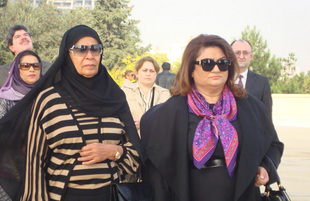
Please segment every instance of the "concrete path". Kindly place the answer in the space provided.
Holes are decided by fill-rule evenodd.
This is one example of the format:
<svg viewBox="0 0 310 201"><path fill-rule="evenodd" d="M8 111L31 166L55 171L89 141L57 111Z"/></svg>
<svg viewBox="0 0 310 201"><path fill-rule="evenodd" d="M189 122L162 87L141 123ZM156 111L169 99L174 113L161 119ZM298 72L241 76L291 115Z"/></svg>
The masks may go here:
<svg viewBox="0 0 310 201"><path fill-rule="evenodd" d="M283 142L285 147L284 152L281 163L278 169L278 172L282 181L283 186L286 188L288 193L293 201L310 201L310 121L308 125L296 125L292 124L288 125L279 124L275 124L276 129L278 133L279 139Z"/></svg>

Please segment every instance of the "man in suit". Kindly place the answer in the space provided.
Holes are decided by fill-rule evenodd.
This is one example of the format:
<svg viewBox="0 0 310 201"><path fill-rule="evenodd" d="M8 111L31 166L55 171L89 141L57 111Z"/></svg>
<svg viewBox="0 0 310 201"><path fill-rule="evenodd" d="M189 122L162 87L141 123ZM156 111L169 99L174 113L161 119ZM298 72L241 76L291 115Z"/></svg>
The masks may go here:
<svg viewBox="0 0 310 201"><path fill-rule="evenodd" d="M163 71L157 75L155 82L158 85L164 88L169 89L173 85L175 78L175 74L169 72L170 70L170 63L166 62L165 61L162 65L162 69Z"/></svg>
<svg viewBox="0 0 310 201"><path fill-rule="evenodd" d="M21 25L14 25L9 29L7 34L6 37L6 42L10 50L15 57L21 52L27 50L33 50L33 46L32 39L31 40L30 34L28 30L25 26ZM1 66L0 67L0 87L2 87L6 81L8 77L8 75L12 65L12 61L11 63L5 64ZM44 74L48 69L51 65L51 63L46 61L42 61L42 73Z"/></svg>
<svg viewBox="0 0 310 201"><path fill-rule="evenodd" d="M241 77L235 81L237 82L235 83L242 84L246 91L254 96L263 102L267 109L268 114L269 112L270 118L272 115L272 101L270 85L267 77L257 74L253 72L248 69L251 61L253 57L252 46L249 41L245 40L236 40L231 43L231 45L233 50L237 58L238 63L239 65L240 73Z"/></svg>

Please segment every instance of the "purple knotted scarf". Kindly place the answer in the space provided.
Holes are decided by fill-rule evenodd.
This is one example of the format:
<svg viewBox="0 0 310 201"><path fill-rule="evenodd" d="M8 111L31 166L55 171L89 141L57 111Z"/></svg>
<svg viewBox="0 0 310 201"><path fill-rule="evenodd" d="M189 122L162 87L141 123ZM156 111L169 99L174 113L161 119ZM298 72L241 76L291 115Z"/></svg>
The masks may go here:
<svg viewBox="0 0 310 201"><path fill-rule="evenodd" d="M225 85L222 95L218 102L214 106L212 110L210 108L204 97L200 94L195 87L187 96L187 100L189 107L189 112L193 113L204 118L199 122L199 123L196 129L193 142L193 151L194 165L199 169L208 161L214 152L217 143L220 137L223 148L227 167L229 176L232 177L233 175L236 162L238 145L238 137L237 132L230 122L236 120L237 116L237 108L235 99L229 88Z"/></svg>

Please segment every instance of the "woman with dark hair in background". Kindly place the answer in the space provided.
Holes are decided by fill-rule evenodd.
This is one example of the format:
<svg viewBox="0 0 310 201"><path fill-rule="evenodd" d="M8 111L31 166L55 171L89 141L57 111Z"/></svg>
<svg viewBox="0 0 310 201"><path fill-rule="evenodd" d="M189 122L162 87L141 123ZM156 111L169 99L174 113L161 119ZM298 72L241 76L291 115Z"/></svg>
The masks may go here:
<svg viewBox="0 0 310 201"><path fill-rule="evenodd" d="M251 95L247 95L244 89L234 83L235 76L238 72L238 64L235 56L229 44L219 36L211 35L200 35L189 42L184 52L181 65L171 92L173 96L163 104L154 107L144 114L141 120L141 138L148 158L143 169L143 179L154 186L154 201L249 201L260 200L259 186L265 184L269 181L275 181L270 162L266 158L271 158L275 165L279 165L283 150L283 145L278 139L277 134L263 104Z"/></svg>

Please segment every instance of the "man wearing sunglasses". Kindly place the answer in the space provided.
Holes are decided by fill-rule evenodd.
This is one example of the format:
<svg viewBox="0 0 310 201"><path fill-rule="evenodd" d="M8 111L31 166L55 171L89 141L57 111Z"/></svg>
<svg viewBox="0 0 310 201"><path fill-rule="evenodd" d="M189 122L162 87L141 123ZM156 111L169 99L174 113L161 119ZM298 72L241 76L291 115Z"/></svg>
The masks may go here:
<svg viewBox="0 0 310 201"><path fill-rule="evenodd" d="M236 84L241 84L245 88L247 92L253 95L263 102L267 109L268 114L269 112L270 118L272 115L272 101L270 85L267 77L257 74L253 72L248 69L251 61L253 57L252 46L249 41L245 40L236 40L231 43L231 46L236 56L239 65L240 73L241 77L240 78L236 80Z"/></svg>
<svg viewBox="0 0 310 201"><path fill-rule="evenodd" d="M33 45L32 40L30 34L28 30L25 26L21 25L14 25L9 29L7 34L6 36L6 40L8 47L14 56L16 56L21 52L27 50L33 50ZM11 63L5 64L1 66L0 67L0 87L2 87L8 77L8 75L12 65L12 61ZM46 61L42 61L42 73L44 74L48 69L51 65L51 63Z"/></svg>

